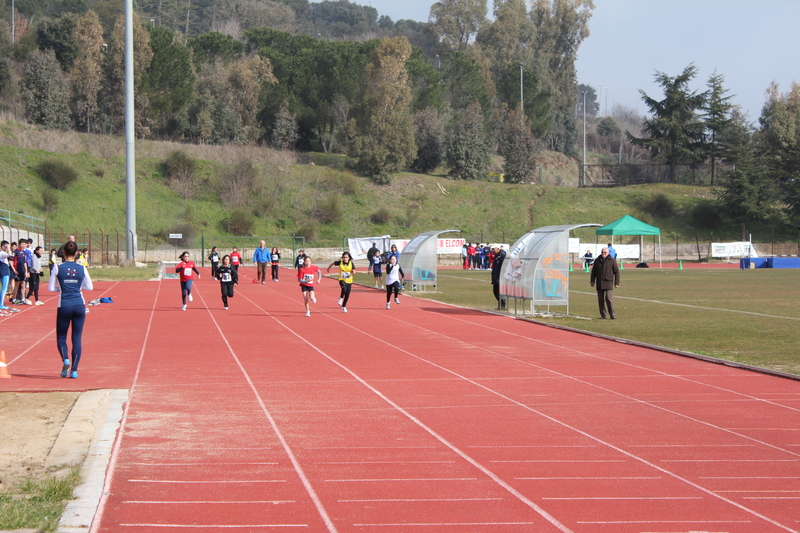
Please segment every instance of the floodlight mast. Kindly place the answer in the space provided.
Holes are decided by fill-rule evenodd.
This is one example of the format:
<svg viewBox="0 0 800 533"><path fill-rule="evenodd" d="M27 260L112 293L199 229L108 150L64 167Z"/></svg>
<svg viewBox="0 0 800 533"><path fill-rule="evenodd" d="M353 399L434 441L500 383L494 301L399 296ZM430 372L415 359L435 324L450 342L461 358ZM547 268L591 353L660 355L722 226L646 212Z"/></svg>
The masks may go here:
<svg viewBox="0 0 800 533"><path fill-rule="evenodd" d="M134 74L133 61L134 57L133 40L133 13L132 0L125 0L125 121L126 145L126 258L135 262L136 254L136 207L135 184L135 151L134 108L134 89L133 84Z"/></svg>

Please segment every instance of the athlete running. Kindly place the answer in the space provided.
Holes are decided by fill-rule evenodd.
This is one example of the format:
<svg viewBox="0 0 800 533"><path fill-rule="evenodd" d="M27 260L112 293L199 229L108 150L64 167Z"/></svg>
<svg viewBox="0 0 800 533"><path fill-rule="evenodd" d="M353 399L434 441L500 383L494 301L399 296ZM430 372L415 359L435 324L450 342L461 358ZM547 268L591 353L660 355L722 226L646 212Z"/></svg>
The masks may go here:
<svg viewBox="0 0 800 533"><path fill-rule="evenodd" d="M200 274L194 262L190 260L190 253L186 251L180 255L181 261L176 268L176 272L180 274L180 279L182 298L182 310L185 311L187 304L187 295L189 302L194 301L191 292L194 278L194 274L197 274L197 279L200 280Z"/></svg>
<svg viewBox="0 0 800 533"><path fill-rule="evenodd" d="M298 278L303 296L306 312L306 317L310 317L310 310L309 301L316 304L316 300L314 292L314 282L315 274L317 279L316 283L319 284L322 278L321 270L316 266L311 263L311 258L307 255L304 259L303 265L298 272Z"/></svg>
<svg viewBox="0 0 800 533"><path fill-rule="evenodd" d="M343 312L347 314L347 303L349 299L353 280L353 275L355 272L355 266L349 252L345 251L342 255L341 260L332 262L327 269L328 274L333 266L339 267L339 276L338 281L341 289L340 296L338 303L341 307Z"/></svg>
<svg viewBox="0 0 800 533"><path fill-rule="evenodd" d="M234 295L234 285L238 285L238 273L232 269L230 261L230 256L226 255L222 259L222 265L217 268L215 277L220 281L221 287L222 300L224 305L224 310L228 310L228 297L232 298Z"/></svg>

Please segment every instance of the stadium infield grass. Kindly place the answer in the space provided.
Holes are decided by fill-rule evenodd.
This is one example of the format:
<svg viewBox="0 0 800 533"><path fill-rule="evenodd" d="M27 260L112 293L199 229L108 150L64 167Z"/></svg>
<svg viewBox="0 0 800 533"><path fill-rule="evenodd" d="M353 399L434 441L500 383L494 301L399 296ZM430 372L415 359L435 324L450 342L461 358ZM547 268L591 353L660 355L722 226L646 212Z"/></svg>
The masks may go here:
<svg viewBox="0 0 800 533"><path fill-rule="evenodd" d="M762 269L746 271L725 269L683 270L650 268L646 269L626 269L621 272L621 287L614 291L617 320L600 320L595 290L589 285L589 275L579 268L570 274L570 316L537 317L536 320L755 366L800 375L800 270ZM416 296L476 309L496 310L496 302L492 294L489 271L440 270L437 292L415 292ZM550 311L563 314L567 308L555 305Z"/></svg>

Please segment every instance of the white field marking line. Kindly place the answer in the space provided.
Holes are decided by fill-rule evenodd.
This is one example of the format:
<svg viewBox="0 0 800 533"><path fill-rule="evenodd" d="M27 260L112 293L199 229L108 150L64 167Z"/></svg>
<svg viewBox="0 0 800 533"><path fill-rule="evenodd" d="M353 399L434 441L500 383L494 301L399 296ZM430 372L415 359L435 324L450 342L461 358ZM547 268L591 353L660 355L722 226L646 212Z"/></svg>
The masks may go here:
<svg viewBox="0 0 800 533"><path fill-rule="evenodd" d="M26 354L32 350L37 346L43 341L51 337L56 330L57 329L53 328L41 338L32 345L15 357L7 362L8 367L9 366L21 358ZM106 294L120 282L116 282L99 296L100 297ZM16 313L11 316L20 315L23 313ZM55 298L52 299L57 301Z"/></svg>
<svg viewBox="0 0 800 533"><path fill-rule="evenodd" d="M357 381L433 437L473 466L483 473L501 487L510 493L564 533L572 533L572 531L535 503L519 492L493 472L443 437L410 413L367 382L353 371L342 364L303 337L248 298L251 303L311 348L350 375ZM382 343L386 342L330 315L322 314L336 321ZM417 357L412 354L404 352L413 357ZM288 300L288 296L283 295Z"/></svg>
<svg viewBox="0 0 800 533"><path fill-rule="evenodd" d="M705 447L718 448L723 448L727 447L731 448L738 447L756 447L756 444L715 444L711 445L697 444L666 444L662 445L656 444L651 445L628 445L632 448L701 448Z"/></svg>
<svg viewBox="0 0 800 533"><path fill-rule="evenodd" d="M736 313L756 316L792 320L800 320L800 317L791 317L765 314L753 312L744 311L693 305L655 300L642 299L631 297L614 296L615 300L617 298L657 304L677 306L698 309L732 313ZM569 292L572 293L584 295L594 295L594 292L586 292L569 290Z"/></svg>
<svg viewBox="0 0 800 533"><path fill-rule="evenodd" d="M233 462L217 463L195 462L167 463L155 463L133 462L128 464L140 466L218 466L227 467L231 465L277 465L280 463L274 462ZM215 448L217 451L219 448Z"/></svg>
<svg viewBox="0 0 800 533"><path fill-rule="evenodd" d="M570 376L519 358L496 352L441 333L406 321L401 321L409 325L470 346L482 349L486 353L491 353L497 356L521 363L550 373L556 376L567 378L620 397L629 399L678 416L728 432L767 446L795 455L800 455L737 433L729 429L721 428L655 404L630 396L621 393L581 379L575 376ZM800 409L777 403L773 401L690 379L681 375L670 374L665 372L622 361L615 360L537 339L512 332L505 332L505 334L554 348L611 363L638 369L662 376L680 380L697 385L725 392L748 399L797 412L800 412ZM493 333L497 330L476 322L472 322L453 316L448 316L448 318L474 326L479 326L490 329ZM443 304L452 307L463 308L450 304Z"/></svg>
<svg viewBox="0 0 800 533"><path fill-rule="evenodd" d="M621 476L617 477L607 476L577 477L562 476L560 477L520 477L514 478L520 480L657 480L664 479L660 476Z"/></svg>
<svg viewBox="0 0 800 533"><path fill-rule="evenodd" d="M297 503L293 500L273 500L251 501L245 500L241 501L227 500L186 501L173 500L131 500L127 501L123 501L122 504L216 504L274 504Z"/></svg>
<svg viewBox="0 0 800 533"><path fill-rule="evenodd" d="M743 499L748 500L795 500L800 499L800 497L779 497L775 496L777 497L743 497Z"/></svg>
<svg viewBox="0 0 800 533"><path fill-rule="evenodd" d="M366 524L356 523L352 526L359 527L417 527L424 526L428 527L439 526L443 527L462 526L488 526L511 525L535 525L535 522L466 522L462 523L449 522L445 523L384 523Z"/></svg>
<svg viewBox="0 0 800 533"><path fill-rule="evenodd" d="M794 533L800 533L797 531L734 501L724 497L681 476L588 433L533 408L456 372L396 346L386 343L390 348L404 353L452 375L460 377L466 382L490 392L518 406L590 439L672 477L700 491L708 494L789 532ZM467 344L459 339L395 318L395 323L399 321L416 328L433 333L442 337ZM331 316L330 318L380 342L385 342L347 323L341 321ZM538 368L537 365L533 365L499 353L484 349L484 353L489 353ZM768 446L794 455L798 455L768 444L762 443ZM647 405L647 403L632 398L633 401ZM709 423L697 421L711 427L716 427ZM542 369L553 373L560 374L552 370L543 368ZM749 437L741 436L753 441L760 442ZM607 391L614 394L623 395L614 391ZM605 390L595 385L588 383L586 384ZM457 318L453 319L473 324ZM729 431L722 428L716 428L722 431ZM574 379L570 376L562 375L567 378Z"/></svg>
<svg viewBox="0 0 800 533"><path fill-rule="evenodd" d="M784 462L797 462L797 459L736 459L730 458L732 459L691 459L669 460L661 460L661 462L670 463L700 463L723 462L734 462L738 463L749 462L777 463Z"/></svg>
<svg viewBox="0 0 800 533"><path fill-rule="evenodd" d="M308 524L238 524L234 525L224 524L207 524L203 525L199 524L120 524L120 526L127 527L177 527L191 529L207 528L224 529L250 529L262 527L308 527Z"/></svg>
<svg viewBox="0 0 800 533"><path fill-rule="evenodd" d="M344 499L336 500L340 503L358 503L381 502L455 502L478 501L502 501L504 498L403 498L405 499L396 498L394 499Z"/></svg>
<svg viewBox="0 0 800 533"><path fill-rule="evenodd" d="M162 483L167 484L253 484L276 483L285 483L287 480L279 479L257 480L176 480L172 479L160 480L134 479L128 479L127 482L138 483L153 483L158 484Z"/></svg>
<svg viewBox="0 0 800 533"><path fill-rule="evenodd" d="M692 524L740 524L753 523L750 521L716 520L678 520L666 521L662 520L660 521L578 521L579 524L660 524L681 524L685 523Z"/></svg>
<svg viewBox="0 0 800 533"><path fill-rule="evenodd" d="M642 497L633 496L629 497L543 497L542 500L555 501L591 501L598 500L602 501L611 500L623 500L627 501L632 500L700 500L705 499L701 496L693 497Z"/></svg>
<svg viewBox="0 0 800 533"><path fill-rule="evenodd" d="M489 463L627 463L627 460L573 460L566 459L562 460L490 460Z"/></svg>
<svg viewBox="0 0 800 533"><path fill-rule="evenodd" d="M215 318L206 304L201 294L199 294L202 302L206 307L209 315L226 345L230 353L246 380L258 403L285 451L305 489L330 533L336 533L337 529L328 514L316 492L312 486L303 469L266 405L263 399L256 388L254 383L239 359ZM255 305L249 298L244 297L249 301Z"/></svg>
<svg viewBox="0 0 800 533"><path fill-rule="evenodd" d="M456 461L448 460L443 460L435 461L437 460L425 461L414 461L410 460L408 461L399 460L395 461L340 461L316 462L313 464L320 465L347 465L360 464L364 465L369 464L390 464L394 465L421 464L454 464Z"/></svg>
<svg viewBox="0 0 800 533"><path fill-rule="evenodd" d="M702 476L698 479L767 479L771 480L778 479L800 479L800 477L796 476L738 476Z"/></svg>
<svg viewBox="0 0 800 533"><path fill-rule="evenodd" d="M597 445L562 445L564 446L556 445L521 445L517 446L507 445L508 446L500 445L471 445L466 448L489 449L548 449L553 448L557 449L574 448L597 448Z"/></svg>
<svg viewBox="0 0 800 533"><path fill-rule="evenodd" d="M102 495L90 527L89 533L96 533L101 523L111 490L111 483L114 477L122 441L124 437L127 424L127 419L131 404L135 393L138 380L142 366L143 359L147 346L160 291L162 285L159 283L157 288L152 307L139 358L133 378L129 395L128 400L125 404L116 439L114 443L105 477Z"/></svg>
<svg viewBox="0 0 800 533"><path fill-rule="evenodd" d="M361 447L306 447L303 449L312 450L359 450L366 449L389 450L394 449L407 450L430 449L436 449L436 447L430 446L388 446L384 447L372 446L365 446Z"/></svg>
<svg viewBox="0 0 800 533"><path fill-rule="evenodd" d="M473 478L365 478L361 479L357 478L347 479L326 479L325 482L392 482L425 481L477 481L477 478L471 477Z"/></svg>

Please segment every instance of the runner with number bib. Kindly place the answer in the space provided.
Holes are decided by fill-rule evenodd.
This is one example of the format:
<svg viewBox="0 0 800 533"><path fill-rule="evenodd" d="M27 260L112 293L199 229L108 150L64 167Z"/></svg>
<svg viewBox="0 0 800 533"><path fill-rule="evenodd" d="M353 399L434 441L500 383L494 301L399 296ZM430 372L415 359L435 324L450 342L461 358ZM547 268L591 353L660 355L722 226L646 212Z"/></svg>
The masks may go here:
<svg viewBox="0 0 800 533"><path fill-rule="evenodd" d="M342 255L341 260L332 262L327 269L328 273L334 265L339 268L339 276L338 280L341 289L340 296L338 303L341 307L343 312L347 314L347 305L352 287L353 277L355 270L355 266L349 252L345 251Z"/></svg>
<svg viewBox="0 0 800 533"><path fill-rule="evenodd" d="M181 261L176 268L176 272L180 274L180 279L182 298L182 310L185 311L187 304L187 295L189 302L194 301L191 292L194 278L194 274L197 274L197 279L200 279L200 274L194 262L190 260L190 253L186 251L180 256Z"/></svg>
<svg viewBox="0 0 800 533"><path fill-rule="evenodd" d="M320 284L322 276L321 271L317 266L311 264L311 258L307 255L304 259L303 265L298 272L298 279L304 299L304 301L306 312L306 317L310 317L310 310L309 301L316 304L316 300L314 290L314 282L315 274L317 279L316 283Z"/></svg>
<svg viewBox="0 0 800 533"><path fill-rule="evenodd" d="M222 299L224 306L224 310L228 310L228 298L232 298L234 295L234 285L238 285L238 273L232 269L230 261L230 256L226 255L222 259L222 264L217 269L215 278L220 281Z"/></svg>

